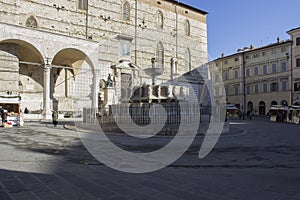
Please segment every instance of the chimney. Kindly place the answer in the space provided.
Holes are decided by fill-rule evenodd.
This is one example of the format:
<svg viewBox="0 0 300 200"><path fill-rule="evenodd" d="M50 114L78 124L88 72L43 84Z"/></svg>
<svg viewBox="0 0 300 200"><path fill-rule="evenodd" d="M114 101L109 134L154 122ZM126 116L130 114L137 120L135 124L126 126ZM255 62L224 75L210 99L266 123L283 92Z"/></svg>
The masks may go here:
<svg viewBox="0 0 300 200"><path fill-rule="evenodd" d="M280 37L277 37L277 43L280 43Z"/></svg>

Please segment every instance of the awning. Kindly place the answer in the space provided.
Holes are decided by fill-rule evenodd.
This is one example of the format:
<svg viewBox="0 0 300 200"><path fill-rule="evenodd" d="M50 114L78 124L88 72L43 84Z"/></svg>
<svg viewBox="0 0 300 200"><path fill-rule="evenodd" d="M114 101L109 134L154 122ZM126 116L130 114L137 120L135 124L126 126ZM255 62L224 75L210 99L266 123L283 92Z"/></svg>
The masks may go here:
<svg viewBox="0 0 300 200"><path fill-rule="evenodd" d="M6 104L18 103L16 104L20 103L21 97L22 96L14 96L9 95L5 96L0 96L0 103L3 104L8 103Z"/></svg>

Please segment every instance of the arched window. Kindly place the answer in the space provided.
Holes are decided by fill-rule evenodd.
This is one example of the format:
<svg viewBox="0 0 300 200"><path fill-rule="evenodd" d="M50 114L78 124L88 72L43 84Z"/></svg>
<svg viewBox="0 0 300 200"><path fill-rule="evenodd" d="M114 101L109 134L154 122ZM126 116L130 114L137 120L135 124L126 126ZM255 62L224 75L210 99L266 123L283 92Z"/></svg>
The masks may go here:
<svg viewBox="0 0 300 200"><path fill-rule="evenodd" d="M123 5L123 20L127 20L126 21L130 20L130 4L126 1Z"/></svg>
<svg viewBox="0 0 300 200"><path fill-rule="evenodd" d="M157 16L157 20L158 28L163 29L164 24L163 13L160 11L158 11Z"/></svg>
<svg viewBox="0 0 300 200"><path fill-rule="evenodd" d="M185 69L189 71L191 70L191 55L190 50L188 47L185 52Z"/></svg>
<svg viewBox="0 0 300 200"><path fill-rule="evenodd" d="M27 18L25 26L27 27L36 28L38 27L37 22L37 21L34 16L31 16Z"/></svg>
<svg viewBox="0 0 300 200"><path fill-rule="evenodd" d="M163 69L164 67L164 48L161 42L160 41L157 45L156 54L156 66Z"/></svg>
<svg viewBox="0 0 300 200"><path fill-rule="evenodd" d="M190 36L190 23L187 19L185 22L185 34L188 36Z"/></svg>
<svg viewBox="0 0 300 200"><path fill-rule="evenodd" d="M87 5L88 7L87 3L87 0L78 0L78 9L83 10L87 10Z"/></svg>

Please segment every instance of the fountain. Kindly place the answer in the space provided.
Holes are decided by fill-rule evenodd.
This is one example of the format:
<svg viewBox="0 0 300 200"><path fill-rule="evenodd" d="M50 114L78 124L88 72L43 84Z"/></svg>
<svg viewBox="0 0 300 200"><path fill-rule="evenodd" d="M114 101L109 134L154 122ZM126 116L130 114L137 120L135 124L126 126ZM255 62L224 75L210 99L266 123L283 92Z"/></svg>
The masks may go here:
<svg viewBox="0 0 300 200"><path fill-rule="evenodd" d="M144 70L147 75L151 76L152 80L152 84L150 85L145 83L142 85L134 87L132 96L130 98L130 103L139 103L166 102L170 102L183 101L188 100L189 93L189 89L188 87L164 83L166 84L156 84L156 78L163 73L163 69L155 66L155 58L151 58L152 68L148 68Z"/></svg>
<svg viewBox="0 0 300 200"><path fill-rule="evenodd" d="M153 58L151 59L152 67L150 68L148 68L144 70L146 74L152 77L152 85L155 85L156 79L157 76L162 74L163 73L163 69L161 68L155 67L155 58Z"/></svg>

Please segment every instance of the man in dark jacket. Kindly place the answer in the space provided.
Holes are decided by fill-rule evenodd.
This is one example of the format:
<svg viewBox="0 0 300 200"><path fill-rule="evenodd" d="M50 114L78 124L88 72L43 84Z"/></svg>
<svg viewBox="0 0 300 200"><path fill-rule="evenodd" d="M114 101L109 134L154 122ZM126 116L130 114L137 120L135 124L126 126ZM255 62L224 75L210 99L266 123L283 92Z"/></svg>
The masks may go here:
<svg viewBox="0 0 300 200"><path fill-rule="evenodd" d="M1 114L2 122L2 124L7 122L7 118L8 114L7 110L3 110Z"/></svg>
<svg viewBox="0 0 300 200"><path fill-rule="evenodd" d="M54 127L56 127L58 123L58 113L55 109L52 113L52 119Z"/></svg>

